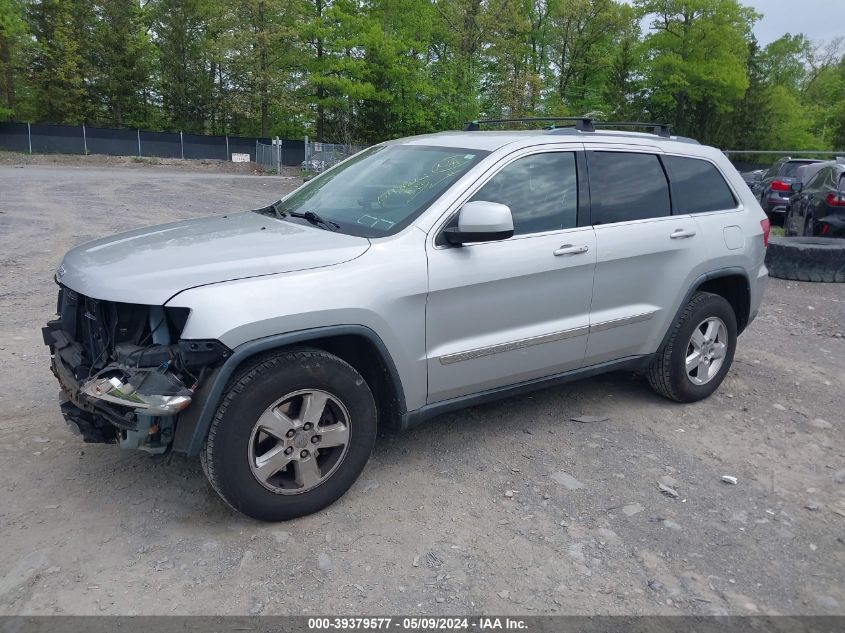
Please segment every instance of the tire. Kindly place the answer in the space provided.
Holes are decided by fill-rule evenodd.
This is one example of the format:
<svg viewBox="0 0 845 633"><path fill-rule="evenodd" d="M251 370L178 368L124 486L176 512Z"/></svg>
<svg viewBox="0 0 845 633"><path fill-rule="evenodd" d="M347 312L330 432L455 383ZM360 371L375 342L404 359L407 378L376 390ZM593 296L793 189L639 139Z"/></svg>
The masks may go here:
<svg viewBox="0 0 845 633"><path fill-rule="evenodd" d="M679 402L694 402L708 397L718 388L731 366L735 351L737 336L736 316L730 303L721 296L704 292L697 292L681 312L672 327L667 340L654 356L646 373L649 384L657 393L669 399ZM724 327L724 355L720 357L721 363L711 376L702 384L696 384L695 379L687 373L686 364L694 332L707 320L719 321Z"/></svg>
<svg viewBox="0 0 845 633"><path fill-rule="evenodd" d="M796 235L796 231L794 230L795 218L792 209L785 214L783 227L785 236L792 236Z"/></svg>
<svg viewBox="0 0 845 633"><path fill-rule="evenodd" d="M324 351L312 349L290 349L261 359L233 377L215 415L201 454L202 465L209 482L222 499L235 510L261 521L284 521L316 512L330 505L344 494L360 475L373 449L377 428L377 411L371 390L361 375L345 361ZM328 437L331 430L343 432L345 428L345 445L321 449L318 442ZM315 403L325 401L316 420L308 431L306 398ZM273 424L288 425L293 422L292 438L274 428L271 435L258 422L259 418ZM265 477L267 464L278 458L290 460L283 469ZM268 455L273 455L262 467L258 464ZM299 459L307 453L310 460ZM307 478L300 468L309 471ZM293 457L286 457L291 448Z"/></svg>
<svg viewBox="0 0 845 633"><path fill-rule="evenodd" d="M770 276L788 280L815 282L845 282L845 240L837 238L799 237L777 238L770 238L765 261Z"/></svg>

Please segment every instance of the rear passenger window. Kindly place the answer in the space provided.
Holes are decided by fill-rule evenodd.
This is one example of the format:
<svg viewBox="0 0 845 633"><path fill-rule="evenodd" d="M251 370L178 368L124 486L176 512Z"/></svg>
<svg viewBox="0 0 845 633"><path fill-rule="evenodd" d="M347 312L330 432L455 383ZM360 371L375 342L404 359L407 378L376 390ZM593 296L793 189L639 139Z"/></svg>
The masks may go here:
<svg viewBox="0 0 845 633"><path fill-rule="evenodd" d="M511 209L515 235L536 233L575 227L577 222L577 184L575 155L571 152L558 152L531 155L521 158L506 166L480 189L471 199L505 204Z"/></svg>
<svg viewBox="0 0 845 633"><path fill-rule="evenodd" d="M737 208L737 202L726 182L714 165L703 160L664 155L663 160L667 170L671 184L674 210L676 214L699 213Z"/></svg>
<svg viewBox="0 0 845 633"><path fill-rule="evenodd" d="M589 172L591 196L592 222L595 225L669 216L671 212L669 189L664 172L656 155L637 153L607 152L598 151L589 153Z"/></svg>

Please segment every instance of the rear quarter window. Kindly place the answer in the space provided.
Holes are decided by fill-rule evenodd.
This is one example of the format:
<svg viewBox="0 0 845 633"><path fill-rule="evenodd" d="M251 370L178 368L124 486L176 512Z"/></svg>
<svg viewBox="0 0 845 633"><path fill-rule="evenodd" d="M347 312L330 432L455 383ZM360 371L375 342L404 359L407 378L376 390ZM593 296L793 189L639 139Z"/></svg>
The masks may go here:
<svg viewBox="0 0 845 633"><path fill-rule="evenodd" d="M737 201L722 175L712 163L704 160L673 156L664 156L663 160L667 170L671 186L673 206L675 214L688 214L733 209L737 207Z"/></svg>

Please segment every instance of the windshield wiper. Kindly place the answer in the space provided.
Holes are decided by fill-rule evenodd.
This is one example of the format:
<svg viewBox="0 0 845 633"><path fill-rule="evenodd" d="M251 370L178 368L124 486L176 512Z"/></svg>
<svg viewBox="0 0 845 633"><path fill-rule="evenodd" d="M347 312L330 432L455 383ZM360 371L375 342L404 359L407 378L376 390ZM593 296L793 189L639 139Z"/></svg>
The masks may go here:
<svg viewBox="0 0 845 633"><path fill-rule="evenodd" d="M324 218L312 211L307 211L302 213L285 209L282 205L281 201L276 201L270 205L261 209L257 209L256 212L264 214L271 210L279 220L289 216L296 218L304 219L310 223L334 232L340 230L340 225L330 220Z"/></svg>
<svg viewBox="0 0 845 633"><path fill-rule="evenodd" d="M321 226L330 231L337 231L340 229L340 225L330 220L324 218L312 211L308 211L301 213L282 209L280 212L274 205L274 209L283 216L287 216L304 219L314 225Z"/></svg>

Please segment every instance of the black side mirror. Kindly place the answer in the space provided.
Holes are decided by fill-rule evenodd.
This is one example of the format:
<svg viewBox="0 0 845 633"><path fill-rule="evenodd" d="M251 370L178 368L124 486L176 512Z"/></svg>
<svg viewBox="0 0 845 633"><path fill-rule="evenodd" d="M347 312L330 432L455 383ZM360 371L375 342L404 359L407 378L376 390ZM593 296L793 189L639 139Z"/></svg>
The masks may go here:
<svg viewBox="0 0 845 633"><path fill-rule="evenodd" d="M803 184L800 182L795 182L790 185L792 193L797 193L801 192L803 188Z"/></svg>

